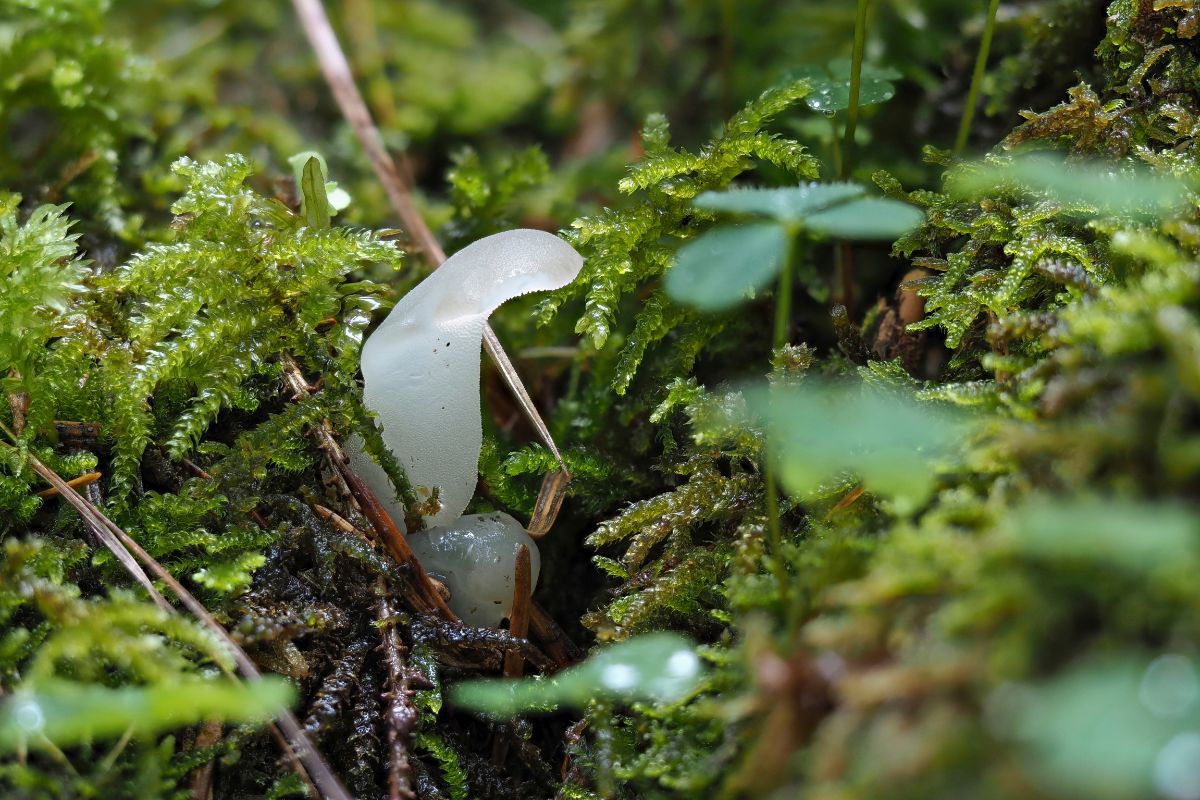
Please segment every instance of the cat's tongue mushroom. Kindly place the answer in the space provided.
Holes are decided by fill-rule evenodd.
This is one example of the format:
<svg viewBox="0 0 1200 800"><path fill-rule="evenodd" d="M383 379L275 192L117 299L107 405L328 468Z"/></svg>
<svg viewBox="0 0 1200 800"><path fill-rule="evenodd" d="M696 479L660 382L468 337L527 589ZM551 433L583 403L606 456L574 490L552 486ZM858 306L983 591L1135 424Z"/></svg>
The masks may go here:
<svg viewBox="0 0 1200 800"><path fill-rule="evenodd" d="M526 293L558 289L572 282L583 262L575 250L558 237L542 231L522 229L486 237L456 253L402 299L364 345L361 359L365 405L379 416L383 438L419 494L440 488L441 511L427 518L428 525L448 525L462 514L473 495L482 440L479 387L482 338L489 315L504 302ZM391 498L392 489L379 494Z"/></svg>
<svg viewBox="0 0 1200 800"><path fill-rule="evenodd" d="M486 237L456 253L402 299L364 345L361 358L365 406L377 415L384 440L422 499L437 486L442 509L425 519L428 525L446 528L435 533L441 546L425 555L449 562L423 564L433 572L467 575L472 570L514 569L507 551L524 542L536 556L536 547L515 520L498 526L507 538L496 546L503 566L460 563L474 548L452 546L456 525L474 493L482 436L479 382L482 339L488 317L501 303L524 294L561 288L573 281L582 266L582 258L572 247L554 235L538 230L514 230ZM348 448L354 469L390 508L395 492L382 469L355 444ZM499 579L489 583L509 590L503 603L490 597L451 598L451 607L462 616L465 603L495 610L481 616L471 614L477 624L498 624L511 600L512 582ZM461 535L480 536L477 523L466 524ZM392 516L402 527L403 509L394 508Z"/></svg>

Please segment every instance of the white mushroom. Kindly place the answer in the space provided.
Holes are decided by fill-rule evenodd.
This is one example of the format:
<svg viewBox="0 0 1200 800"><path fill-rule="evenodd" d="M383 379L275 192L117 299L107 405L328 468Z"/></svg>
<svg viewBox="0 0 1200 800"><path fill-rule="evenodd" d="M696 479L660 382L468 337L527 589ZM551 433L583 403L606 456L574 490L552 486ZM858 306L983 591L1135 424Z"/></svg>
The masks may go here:
<svg viewBox="0 0 1200 800"><path fill-rule="evenodd" d="M577 252L557 236L538 230L514 230L483 238L455 254L403 298L363 346L364 405L378 416L384 440L422 499L438 488L442 509L425 519L431 530L411 535L409 542L428 571L445 579L452 594L450 607L469 624L497 625L510 609L512 598L512 570L518 544L529 546L535 584L540 564L537 549L520 524L505 514L461 516L474 492L482 437L479 377L482 339L488 317L503 302L526 293L562 288L576 278L583 261ZM403 529L404 509L391 503L395 492L382 469L356 443L348 447L354 469L389 508L397 525Z"/></svg>

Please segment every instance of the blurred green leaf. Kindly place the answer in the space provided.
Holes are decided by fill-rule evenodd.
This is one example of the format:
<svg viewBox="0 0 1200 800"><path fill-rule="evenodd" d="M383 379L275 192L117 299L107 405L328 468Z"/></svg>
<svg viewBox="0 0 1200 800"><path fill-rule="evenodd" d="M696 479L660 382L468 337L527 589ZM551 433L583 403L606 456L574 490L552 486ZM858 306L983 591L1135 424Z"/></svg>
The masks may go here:
<svg viewBox="0 0 1200 800"><path fill-rule="evenodd" d="M790 73L790 77L807 79L812 87L812 91L805 99L805 103L813 110L829 114L849 108L851 59L847 58L832 59L825 67L814 65L804 65ZM859 107L877 104L891 99L895 93L894 81L902 77L899 72L891 68L884 68L863 64L861 70Z"/></svg>
<svg viewBox="0 0 1200 800"><path fill-rule="evenodd" d="M798 387L757 387L747 391L748 408L767 420L767 444L779 461L781 480L791 493L804 496L844 470L859 474L869 490L891 497L901 514L913 510L928 498L936 483L935 462L961 440L968 429L966 418L929 403L921 403L902 393L885 391L868 386L846 386L809 381Z"/></svg>
<svg viewBox="0 0 1200 800"><path fill-rule="evenodd" d="M654 633L628 639L600 650L581 663L547 679L530 678L519 680L490 679L464 682L454 686L453 700L457 705L479 712L505 717L532 710L547 711L563 706L581 708L594 699L604 697L627 701L671 702L685 697L697 687L703 671L693 641L676 633Z"/></svg>
<svg viewBox="0 0 1200 800"><path fill-rule="evenodd" d="M695 206L708 210L767 216L785 224L803 223L809 215L850 199L862 196L866 191L861 185L850 183L808 183L793 187L737 189L726 191L711 191L702 193L694 201Z"/></svg>
<svg viewBox="0 0 1200 800"><path fill-rule="evenodd" d="M1090 497L1072 499L1039 497L1016 511L1011 521L1013 540L1020 551L1045 558L1099 561L1135 571L1150 572L1175 565L1195 565L1197 558L1197 534L1200 530L1196 517L1183 508L1162 504L1147 504Z"/></svg>
<svg viewBox="0 0 1200 800"><path fill-rule="evenodd" d="M805 224L809 229L821 232L833 237L848 239L893 241L918 226L924 219L923 212L910 204L887 198L864 197L815 213L806 220Z"/></svg>
<svg viewBox="0 0 1200 800"><path fill-rule="evenodd" d="M667 293L673 300L707 311L722 310L740 302L748 292L762 288L778 273L783 263L788 245L787 233L781 226L773 223L756 223L718 228L707 232L688 242L678 251L675 265L666 273L665 286Z"/></svg>
<svg viewBox="0 0 1200 800"><path fill-rule="evenodd" d="M1148 173L1144 170L1097 162L1068 162L1048 154L1016 155L1010 162L989 160L965 165L948 175L947 188L952 194L968 198L985 194L994 195L998 188L1023 189L1046 194L1061 203L1091 205L1098 213L1158 215L1168 210L1184 207L1189 191L1186 182L1174 176Z"/></svg>
<svg viewBox="0 0 1200 800"><path fill-rule="evenodd" d="M210 680L193 679L170 685L114 688L59 680L39 681L36 686L19 689L0 704L0 752L28 745L37 748L45 738L62 748L80 742L119 735L132 727L138 734L150 734L215 718L236 723L264 722L294 701L293 689L278 677L267 677L252 684L238 684L226 679Z"/></svg>
<svg viewBox="0 0 1200 800"><path fill-rule="evenodd" d="M1200 791L1200 708L1195 664L1185 656L1168 654L1149 662L1133 655L1081 666L1042 686L1008 685L994 692L988 702L988 715L999 732L1023 742L1028 766L1056 795L1094 800L1131 800L1148 796L1193 797Z"/></svg>
<svg viewBox="0 0 1200 800"><path fill-rule="evenodd" d="M923 212L910 204L886 198L864 197L865 188L855 183L809 183L794 187L765 189L739 189L721 192L705 192L696 198L694 205L708 210L768 216L787 226L798 226L839 238L894 240L920 224L924 217Z"/></svg>

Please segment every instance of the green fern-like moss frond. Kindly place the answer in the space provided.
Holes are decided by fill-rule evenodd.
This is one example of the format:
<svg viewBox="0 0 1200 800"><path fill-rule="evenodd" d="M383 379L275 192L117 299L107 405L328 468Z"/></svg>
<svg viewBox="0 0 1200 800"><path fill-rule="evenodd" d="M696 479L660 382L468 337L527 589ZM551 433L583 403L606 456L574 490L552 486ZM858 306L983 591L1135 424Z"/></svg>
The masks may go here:
<svg viewBox="0 0 1200 800"><path fill-rule="evenodd" d="M243 388L255 376L271 374L282 353L302 355L320 349L323 327L333 320L336 333L328 358L354 359L376 288L361 284L352 295L340 287L344 276L354 268L377 262L396 266L401 254L370 232L341 229L314 230L276 201L265 199L243 184L253 171L247 159L233 155L220 162L178 161L175 171L189 181L187 192L171 207L181 217L177 243L150 246L118 270L102 288L119 295L132 314L128 346L114 351L107 360L104 378L114 397L113 431L116 441L113 476L115 498L129 497L144 450L160 434L169 455L179 458L192 450L219 414L233 408L253 408L254 402ZM347 325L336 325L336 314L351 311Z"/></svg>

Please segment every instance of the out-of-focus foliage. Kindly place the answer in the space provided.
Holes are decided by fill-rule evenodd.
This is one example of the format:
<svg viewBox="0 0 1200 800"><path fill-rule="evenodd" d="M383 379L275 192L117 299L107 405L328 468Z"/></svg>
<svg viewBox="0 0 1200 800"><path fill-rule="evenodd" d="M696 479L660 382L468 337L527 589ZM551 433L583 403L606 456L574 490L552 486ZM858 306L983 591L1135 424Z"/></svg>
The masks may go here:
<svg viewBox="0 0 1200 800"><path fill-rule="evenodd" d="M222 680L173 680L155 688L104 688L97 686L81 686L65 681L41 681L36 688L22 689L6 701L0 711L0 748L11 750L50 743L60 746L119 735L129 731L142 736L217 717L233 722L263 723L291 701L291 691L282 679L272 677L253 686Z"/></svg>
<svg viewBox="0 0 1200 800"><path fill-rule="evenodd" d="M893 362L868 361L860 377L894 394L897 408L857 409L845 401L823 415L780 414L807 437L796 451L832 468L922 428L934 409L905 422L888 415L923 401L949 401L988 411L954 458L932 473L911 447L896 455L911 476L933 481L931 498L906 520L872 497L869 474L828 482L782 505L786 582L780 586L763 516L697 515L725 508L723 474L631 506L599 528L593 544L632 543L623 559L599 562L619 582L617 599L588 619L603 636L627 636L625 609L723 642L711 693L682 706L633 710L622 726L577 749L579 796L611 795L619 785L632 795L685 796L722 791L731 796L900 797L1181 797L1193 792L1194 612L1200 597L1186 578L1200 547L1195 368L1198 321L1194 195L1179 192L1197 174L1189 136L1179 124L1196 112L1194 91L1181 81L1195 60L1190 5L1111 3L1096 84L1073 87L1065 103L1027 118L981 165L929 150L929 162L945 167L947 192L903 191L893 177L876 175L886 192L926 207L927 224L898 241L895 252L917 269L904 291L925 301L921 317L900 329L913 346L947 351L935 381L917 382ZM692 420L693 459L717 446L734 454L739 432L712 422L706 405L743 402L710 379L681 379L657 420L683 407ZM842 335L842 353L852 361L878 357L893 307L885 306L859 333L876 346ZM800 382L810 359L781 351L773 374L776 385ZM1064 150L1068 163L1013 160L1017 146ZM686 571L707 547L724 551L726 567L700 574ZM816 445L842 433L864 436L822 457ZM674 545L660 530L677 525L706 547ZM766 514L764 501L748 492L745 507ZM598 727L613 711L603 707L588 717ZM821 371L846 373L834 356Z"/></svg>
<svg viewBox="0 0 1200 800"><path fill-rule="evenodd" d="M134 55L125 39L104 36L106 16L112 11L109 2L84 3L73 0L5 0L0 21L0 138L5 144L0 153L0 186L22 193L35 202L73 202L89 209L89 218L103 233L125 237L133 235L140 223L139 216L126 213L133 170L147 132L141 113L141 94L152 91L154 78L148 64Z"/></svg>
<svg viewBox="0 0 1200 800"><path fill-rule="evenodd" d="M893 501L900 514L920 507L929 497L938 479L936 465L969 434L969 427L937 407L912 401L901 392L807 382L802 388L753 389L748 396L751 406L766 419L765 432L772 456L780 461L780 482L798 497L819 489L825 481L843 471L856 473L870 490Z"/></svg>
<svg viewBox="0 0 1200 800"><path fill-rule="evenodd" d="M841 239L892 241L918 225L923 218L919 210L893 199L865 197L862 187L849 183L810 184L781 189L742 189L726 192L705 192L694 200L695 208L769 217L775 224L759 223L717 228L696 237L680 248L664 284L668 296L679 303L711 311L721 310L733 306L774 278L794 257L795 239L801 235L829 236Z"/></svg>
<svg viewBox="0 0 1200 800"><path fill-rule="evenodd" d="M30 454L71 479L203 601L259 665L291 682L301 723L356 797L386 797L392 733L404 724L418 797L1182 798L1196 796L1197 508L1200 491L1200 235L1196 230L1197 10L1188 1L1004 0L971 144L985 156L949 155L988 4L917 0L871 3L854 169L841 174L855 4L828 0L351 1L326 5L388 147L406 153L420 208L450 250L509 226L560 228L588 259L580 282L545 302L517 301L492 321L551 425L574 479L556 529L543 540L539 605L580 644L607 647L555 684L578 709L512 720L480 719L442 701L463 680L498 675L506 652L525 648L527 673L549 661L503 631L461 628L380 604L410 578L356 531L366 529L309 431L380 441L357 399L356 350L374 318L429 267L394 271L406 242L286 3L15 0L0 4L0 336L0 688L0 739L23 746L0 766L0 794L22 797L191 797L195 767L214 763L213 797L304 795L258 720L283 694L248 701L216 675L229 656L207 630L155 607L30 468ZM529 514L553 457L536 443L492 368L484 366L487 439L476 506ZM686 696L592 692L594 684L631 680L610 655L672 632L688 636L706 670ZM804 192L847 178L889 196L807 207ZM741 304L712 313L677 303L664 287L673 280ZM925 221L887 248L863 240L915 204ZM103 729L86 713L54 728L61 699L107 712ZM405 646L402 689L380 637L393 629ZM198 736L208 714L228 721L215 740ZM640 678L671 663L654 647ZM292 363L312 386L283 388ZM40 698L44 727L30 726L30 698Z"/></svg>
<svg viewBox="0 0 1200 800"><path fill-rule="evenodd" d="M527 679L523 681L485 680L459 684L455 689L454 702L473 711L500 716L511 716L530 711L555 709L563 705L581 708L598 699L611 699L623 701L677 702L694 691L701 678L700 662L694 651L696 644L676 634L657 633L629 639L597 651L582 663L569 668L546 680Z"/></svg>

